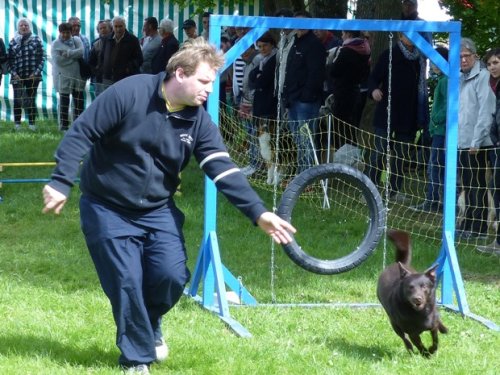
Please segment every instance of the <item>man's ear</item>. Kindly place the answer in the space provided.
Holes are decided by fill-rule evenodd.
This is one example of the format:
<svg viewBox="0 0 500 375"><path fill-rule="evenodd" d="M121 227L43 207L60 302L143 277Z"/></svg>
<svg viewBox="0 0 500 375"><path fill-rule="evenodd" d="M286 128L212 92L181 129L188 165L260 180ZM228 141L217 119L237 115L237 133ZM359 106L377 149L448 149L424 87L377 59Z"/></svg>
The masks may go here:
<svg viewBox="0 0 500 375"><path fill-rule="evenodd" d="M185 73L183 69L184 68L178 67L175 71L175 77L178 82L182 82L185 77Z"/></svg>

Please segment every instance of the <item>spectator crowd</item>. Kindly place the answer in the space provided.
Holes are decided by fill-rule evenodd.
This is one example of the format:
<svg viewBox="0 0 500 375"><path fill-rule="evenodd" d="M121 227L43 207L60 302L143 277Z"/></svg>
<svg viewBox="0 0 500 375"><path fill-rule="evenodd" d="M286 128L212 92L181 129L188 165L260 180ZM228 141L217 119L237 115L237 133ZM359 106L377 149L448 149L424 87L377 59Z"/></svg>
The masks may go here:
<svg viewBox="0 0 500 375"><path fill-rule="evenodd" d="M371 100L375 106L372 123L374 146L370 153L364 156L366 164L365 172L376 185L382 185L388 145L392 152L389 181L390 199L402 204L408 200L403 188L404 173L413 157L412 151L416 141L430 150L429 155L419 155L427 166L427 184L425 196L420 204L409 207L417 212L442 212L444 176L444 150L446 133L447 79L435 64L429 64L437 83L431 94L428 85L428 60L405 34L399 33L393 46L374 58L371 52L371 33L354 30L286 30L266 32L240 56L220 76L220 102L233 108L246 133L248 164L241 169L248 177L273 165L273 149L278 145L276 121L286 119L286 130L293 144L294 158L294 175L324 160L318 150L326 148L319 114L325 109L334 117L332 146L338 155L348 149L360 155L364 145L357 137L366 100ZM51 47L54 87L59 95L58 128L64 132L85 108L84 93L88 78L97 97L110 85L135 74L156 74L163 71L171 57L179 50L180 44L174 34L175 23L167 18L159 21L153 16L145 18L140 39L127 29L125 17L117 16L110 20L100 20L96 26L97 38L92 41L80 32L80 20L75 16L58 25L59 35ZM483 239L487 238L488 192L492 195L498 218L500 211L500 183L499 88L500 54L498 48L492 48L481 61L473 41L462 37L460 49L460 94L458 136L458 162L459 190L465 197L464 218L456 234L465 239ZM13 89L14 129L20 130L23 109L30 130L36 130L36 111L35 98L47 57L40 38L32 32L31 22L24 17L17 21L17 32L6 47L0 38L0 61L3 74L9 74ZM202 14L201 31L193 18L185 20L181 26L187 39L208 38L210 12ZM243 27L228 27L222 31L220 48L225 52L249 31ZM419 20L417 0L402 0L402 20ZM478 250L500 255L500 230L493 243ZM282 8L275 16L309 18L310 14L304 11L295 13ZM445 61L449 57L445 45L435 45L436 51ZM421 33L428 43L434 44L430 33ZM268 183L276 184L280 179L268 177ZM88 77L82 72L90 70Z"/></svg>

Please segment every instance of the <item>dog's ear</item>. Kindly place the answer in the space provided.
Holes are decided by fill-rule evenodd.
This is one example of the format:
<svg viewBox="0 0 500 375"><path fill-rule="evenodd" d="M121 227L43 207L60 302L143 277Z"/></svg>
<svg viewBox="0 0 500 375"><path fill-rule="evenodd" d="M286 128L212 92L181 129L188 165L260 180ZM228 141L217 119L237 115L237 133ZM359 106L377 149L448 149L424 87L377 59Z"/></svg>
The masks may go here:
<svg viewBox="0 0 500 375"><path fill-rule="evenodd" d="M436 280L436 271L439 265L437 262L436 264L431 267L425 271L425 274L434 284Z"/></svg>
<svg viewBox="0 0 500 375"><path fill-rule="evenodd" d="M409 269L408 269L400 262L398 262L399 267L400 271L400 278L402 279L406 277L412 273Z"/></svg>

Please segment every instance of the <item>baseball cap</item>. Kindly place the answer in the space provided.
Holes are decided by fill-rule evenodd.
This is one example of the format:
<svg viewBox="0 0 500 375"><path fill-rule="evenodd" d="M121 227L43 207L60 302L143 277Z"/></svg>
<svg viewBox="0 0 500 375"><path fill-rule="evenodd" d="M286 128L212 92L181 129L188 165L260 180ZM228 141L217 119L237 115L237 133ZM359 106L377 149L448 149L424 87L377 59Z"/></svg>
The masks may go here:
<svg viewBox="0 0 500 375"><path fill-rule="evenodd" d="M196 27L196 24L194 20L188 19L183 22L183 26L182 27L183 29L187 29L192 27Z"/></svg>

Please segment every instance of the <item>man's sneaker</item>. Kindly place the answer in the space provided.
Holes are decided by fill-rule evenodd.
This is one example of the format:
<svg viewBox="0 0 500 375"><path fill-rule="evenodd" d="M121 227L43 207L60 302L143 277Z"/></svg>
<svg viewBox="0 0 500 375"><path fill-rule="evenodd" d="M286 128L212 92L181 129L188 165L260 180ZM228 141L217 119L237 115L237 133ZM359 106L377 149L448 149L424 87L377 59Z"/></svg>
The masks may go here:
<svg viewBox="0 0 500 375"><path fill-rule="evenodd" d="M31 125L31 124L27 127L32 131L36 131L37 129L35 125Z"/></svg>
<svg viewBox="0 0 500 375"><path fill-rule="evenodd" d="M14 126L14 130L17 131L21 130L21 125L19 124L15 124Z"/></svg>
<svg viewBox="0 0 500 375"><path fill-rule="evenodd" d="M155 341L156 357L156 361L160 362L165 361L168 357L169 353L169 349L164 339L162 338L160 339Z"/></svg>
<svg viewBox="0 0 500 375"><path fill-rule="evenodd" d="M252 167L254 166L249 165L241 169L241 172L246 176L250 176L256 172L256 168Z"/></svg>
<svg viewBox="0 0 500 375"><path fill-rule="evenodd" d="M134 366L125 368L123 371L124 374L135 374L146 375L150 374L148 366L145 364L141 364Z"/></svg>
<svg viewBox="0 0 500 375"><path fill-rule="evenodd" d="M490 245L477 246L477 251L487 254L493 254L499 256L500 256L500 244L497 243L496 239L492 242L494 243L488 244Z"/></svg>
<svg viewBox="0 0 500 375"><path fill-rule="evenodd" d="M425 201L418 205L408 207L412 210L416 211L432 213L442 212L442 205L438 202L434 202L427 200L425 200Z"/></svg>

